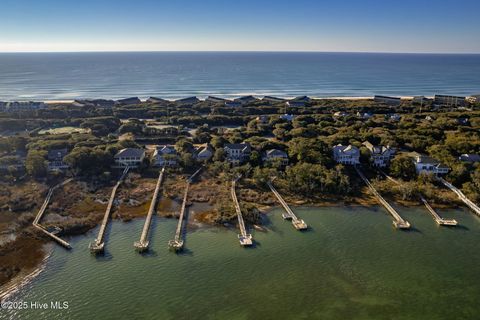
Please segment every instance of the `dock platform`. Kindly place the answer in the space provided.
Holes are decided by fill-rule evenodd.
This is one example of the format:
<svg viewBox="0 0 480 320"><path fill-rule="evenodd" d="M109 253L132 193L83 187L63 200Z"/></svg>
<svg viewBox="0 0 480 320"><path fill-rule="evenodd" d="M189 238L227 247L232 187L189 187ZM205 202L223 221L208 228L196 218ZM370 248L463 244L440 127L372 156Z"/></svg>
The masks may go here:
<svg viewBox="0 0 480 320"><path fill-rule="evenodd" d="M291 220L294 227L296 229L300 231L305 230L309 227L308 226L304 221L304 220L298 218L294 213L286 202L276 189L274 187L271 181L267 182L267 183L269 187L284 208L286 212L282 214L283 219L287 220Z"/></svg>
<svg viewBox="0 0 480 320"><path fill-rule="evenodd" d="M411 226L409 222L403 219L393 207L379 194L373 186L360 169L356 166L355 165L355 170L356 170L358 174L368 187L374 196L376 197L380 204L384 206L384 207L387 211L394 219L392 223L397 229L409 229Z"/></svg>
<svg viewBox="0 0 480 320"><path fill-rule="evenodd" d="M231 190L231 194L234 204L237 215L237 217L239 225L240 233L238 236L239 241L241 246L249 246L253 245L253 239L251 234L247 233L242 214L241 210L236 193L236 182L239 178L232 180Z"/></svg>
<svg viewBox="0 0 480 320"><path fill-rule="evenodd" d="M147 239L149 231L152 218L157 202L159 191L164 177L165 167L163 167L160 172L157 181L153 196L150 205L141 235L140 240L135 242L134 241L134 246L137 251L142 252L148 250L149 242Z"/></svg>
<svg viewBox="0 0 480 320"><path fill-rule="evenodd" d="M90 251L94 254L99 253L104 251L105 244L104 243L104 236L107 225L109 220L115 197L117 190L127 175L130 167L126 167L118 181L112 190L110 198L100 228L99 232L95 241L90 243L89 246Z"/></svg>

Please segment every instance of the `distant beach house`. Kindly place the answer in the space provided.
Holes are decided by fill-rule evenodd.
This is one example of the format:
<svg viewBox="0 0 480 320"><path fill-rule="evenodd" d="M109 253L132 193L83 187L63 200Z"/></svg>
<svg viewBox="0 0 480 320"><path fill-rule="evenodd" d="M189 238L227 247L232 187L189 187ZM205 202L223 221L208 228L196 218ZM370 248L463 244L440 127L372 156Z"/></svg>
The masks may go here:
<svg viewBox="0 0 480 320"><path fill-rule="evenodd" d="M65 148L63 149L59 149L49 150L48 153L47 157L48 161L48 168L47 166L48 171L58 171L65 170L69 168L68 164L64 162L64 157L68 154L68 150Z"/></svg>
<svg viewBox="0 0 480 320"><path fill-rule="evenodd" d="M285 99L271 96L266 96L262 98L262 102L265 102L271 104L276 104L281 103L286 101Z"/></svg>
<svg viewBox="0 0 480 320"><path fill-rule="evenodd" d="M227 161L228 161L233 164L236 165L240 164L247 160L250 156L251 151L251 147L250 144L246 143L239 143L235 144L226 144L224 148L224 149L226 156Z"/></svg>
<svg viewBox="0 0 480 320"><path fill-rule="evenodd" d="M342 111L338 111L334 113L333 116L334 117L336 118L345 117L349 115L347 112Z"/></svg>
<svg viewBox="0 0 480 320"><path fill-rule="evenodd" d="M434 100L434 104L438 106L451 107L464 106L466 103L466 97L457 96L445 95L435 95Z"/></svg>
<svg viewBox="0 0 480 320"><path fill-rule="evenodd" d="M227 107L235 108L237 107L241 107L243 104L239 102L227 100L228 101L225 101L224 105Z"/></svg>
<svg viewBox="0 0 480 320"><path fill-rule="evenodd" d="M428 115L425 117L425 120L430 121L434 121L434 118L432 116Z"/></svg>
<svg viewBox="0 0 480 320"><path fill-rule="evenodd" d="M449 172L449 168L446 166L442 164L437 160L430 157L424 155L416 154L413 161L414 162L417 174L426 173L431 173L435 175L441 175L446 174Z"/></svg>
<svg viewBox="0 0 480 320"><path fill-rule="evenodd" d="M370 154L370 160L373 166L378 167L386 167L388 166L391 159L394 155L395 154L395 150L394 150L388 146L376 146L372 144L368 141L367 141L362 144L369 150Z"/></svg>
<svg viewBox="0 0 480 320"><path fill-rule="evenodd" d="M241 104L242 105L253 103L258 101L259 100L255 97L250 95L249 96L245 96L234 99L233 102L236 102Z"/></svg>
<svg viewBox="0 0 480 320"><path fill-rule="evenodd" d="M143 149L135 148L125 148L118 152L114 157L115 167L119 168L123 168L127 167L136 168L141 165L145 157L145 152Z"/></svg>
<svg viewBox="0 0 480 320"><path fill-rule="evenodd" d="M375 95L374 97L374 101L378 103L380 103L392 106L399 106L401 103L401 98L396 97L392 97L379 95Z"/></svg>
<svg viewBox="0 0 480 320"><path fill-rule="evenodd" d="M4 112L11 112L26 111L37 110L46 108L46 104L42 102L27 101L17 102L5 102L3 108Z"/></svg>
<svg viewBox="0 0 480 320"><path fill-rule="evenodd" d="M82 107L86 107L107 108L111 108L115 105L115 101L111 100L103 99L76 99L72 104L73 106Z"/></svg>
<svg viewBox="0 0 480 320"><path fill-rule="evenodd" d="M295 117L294 115L290 114L283 114L285 115L281 115L280 118L280 119L284 120L288 122L292 122Z"/></svg>
<svg viewBox="0 0 480 320"><path fill-rule="evenodd" d="M458 125L459 124L464 126L468 126L470 123L469 118L463 117L459 117L461 118L457 118Z"/></svg>
<svg viewBox="0 0 480 320"><path fill-rule="evenodd" d="M339 144L333 147L333 157L334 159L337 163L353 165L361 163L360 162L360 152L358 148L352 145L344 146L340 144Z"/></svg>
<svg viewBox="0 0 480 320"><path fill-rule="evenodd" d="M224 104L227 100L223 98L211 96L209 96L204 100L212 104Z"/></svg>
<svg viewBox="0 0 480 320"><path fill-rule="evenodd" d="M412 103L417 104L423 104L428 102L432 100L424 96L414 96L412 100Z"/></svg>
<svg viewBox="0 0 480 320"><path fill-rule="evenodd" d="M178 105L193 105L199 103L200 101L196 96L192 96L192 97L183 98L181 99L175 100L175 103Z"/></svg>
<svg viewBox="0 0 480 320"><path fill-rule="evenodd" d="M149 97L146 101L147 103L156 104L168 104L171 102L168 100L156 97Z"/></svg>
<svg viewBox="0 0 480 320"><path fill-rule="evenodd" d="M299 96L301 97L297 97L286 102L287 107L306 107L304 106L312 100L307 96Z"/></svg>
<svg viewBox="0 0 480 320"><path fill-rule="evenodd" d="M172 167L177 165L178 161L177 151L175 150L174 146L170 145L160 145L156 147L156 148L153 155L153 165L155 166L164 167L162 166Z"/></svg>
<svg viewBox="0 0 480 320"><path fill-rule="evenodd" d="M460 161L473 163L480 162L480 155L478 154L461 154L459 158Z"/></svg>
<svg viewBox="0 0 480 320"><path fill-rule="evenodd" d="M386 120L388 120L392 121L397 122L401 120L401 116L399 114L395 113L391 114L387 114L385 117Z"/></svg>
<svg viewBox="0 0 480 320"><path fill-rule="evenodd" d="M205 162L210 160L213 157L214 151L211 145L210 144L206 144L202 146L196 148L194 155L194 157L197 161L201 162Z"/></svg>
<svg viewBox="0 0 480 320"><path fill-rule="evenodd" d="M283 166L287 166L289 161L287 153L281 150L275 149L269 149L271 150L267 150L262 158L263 161L266 162L280 161Z"/></svg>
<svg viewBox="0 0 480 320"><path fill-rule="evenodd" d="M137 97L129 97L131 98L120 99L115 102L115 104L120 105L131 105L140 104L141 102L141 100Z"/></svg>

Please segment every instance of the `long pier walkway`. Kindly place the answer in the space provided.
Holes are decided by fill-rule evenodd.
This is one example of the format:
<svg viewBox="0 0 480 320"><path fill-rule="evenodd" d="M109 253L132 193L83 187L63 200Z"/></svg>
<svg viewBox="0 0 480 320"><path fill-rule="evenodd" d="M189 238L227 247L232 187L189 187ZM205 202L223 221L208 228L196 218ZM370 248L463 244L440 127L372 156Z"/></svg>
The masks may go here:
<svg viewBox="0 0 480 320"><path fill-rule="evenodd" d="M182 238L182 231L184 223L183 224L186 209L186 205L188 197L188 193L190 185L195 177L204 167L199 168L187 181L181 208L178 222L174 239L169 240L168 244L171 249L175 251L179 251L183 249L184 242Z"/></svg>
<svg viewBox="0 0 480 320"><path fill-rule="evenodd" d="M282 217L286 220L292 220L292 225L298 230L305 230L309 227L308 226L304 221L305 220L300 219L297 217L283 198L279 193L274 187L271 181L270 180L267 184L278 200L282 205L287 213L282 214Z"/></svg>
<svg viewBox="0 0 480 320"><path fill-rule="evenodd" d="M129 170L128 165L124 170L121 176L116 184L112 190L111 194L104 216L99 232L95 241L90 243L89 247L92 253L96 253L104 251L104 235L110 216L117 189L121 184L127 175Z"/></svg>
<svg viewBox="0 0 480 320"><path fill-rule="evenodd" d="M57 236L52 232L49 231L44 227L40 224L40 219L41 220L48 206L54 191L59 188L65 185L73 180L73 177L58 184L51 188L50 188L44 201L33 222L33 226L38 230L39 230L48 236L67 249L71 249L71 245L66 241Z"/></svg>
<svg viewBox="0 0 480 320"><path fill-rule="evenodd" d="M444 185L455 193L476 215L480 217L480 207L474 203L464 195L462 191L454 186L453 185L442 178L438 178Z"/></svg>
<svg viewBox="0 0 480 320"><path fill-rule="evenodd" d="M394 219L393 223L396 228L403 229L409 229L411 226L409 222L403 219L393 207L379 194L360 169L356 166L355 167L355 168L358 174L369 188L374 195L377 199L385 208L388 212Z"/></svg>
<svg viewBox="0 0 480 320"><path fill-rule="evenodd" d="M155 210L156 205L158 197L159 190L162 183L165 170L164 166L160 172L152 199L150 205L141 235L140 240L134 243L134 247L140 252L148 250L149 242L147 239L152 217Z"/></svg>
<svg viewBox="0 0 480 320"><path fill-rule="evenodd" d="M236 193L235 189L236 185L236 181L241 177L238 178L233 180L232 183L231 190L231 194L234 204L237 215L239 225L240 233L238 236L240 244L243 246L251 246L253 243L252 239L252 235L247 233L242 214L241 210Z"/></svg>
<svg viewBox="0 0 480 320"><path fill-rule="evenodd" d="M454 219L445 219L440 216L430 205L422 195L419 195L420 199L428 211L432 216L437 224L441 226L454 226L458 225L458 222ZM392 177L386 174L385 172L381 171L382 174L388 179L397 184L400 184L400 182Z"/></svg>

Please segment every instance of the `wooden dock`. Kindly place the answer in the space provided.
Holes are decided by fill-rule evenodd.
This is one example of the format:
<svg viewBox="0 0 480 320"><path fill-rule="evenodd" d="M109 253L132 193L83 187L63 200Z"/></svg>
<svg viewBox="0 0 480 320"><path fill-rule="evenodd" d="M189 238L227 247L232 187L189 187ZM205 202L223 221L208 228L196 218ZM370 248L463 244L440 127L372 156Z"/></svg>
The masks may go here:
<svg viewBox="0 0 480 320"><path fill-rule="evenodd" d="M150 205L144 225L141 236L139 241L134 242L134 246L137 251L142 252L148 250L149 242L147 239L152 217L155 210L156 205L160 188L162 183L165 170L165 167L163 167L160 172L152 199Z"/></svg>
<svg viewBox="0 0 480 320"><path fill-rule="evenodd" d="M169 240L168 244L170 249L174 251L179 251L183 250L184 242L182 238L182 233L184 222L184 218L185 214L189 188L195 177L204 167L201 167L187 180L183 199L178 222L174 239Z"/></svg>
<svg viewBox="0 0 480 320"><path fill-rule="evenodd" d="M462 191L454 186L454 185L448 182L442 178L438 178L444 185L455 193L475 214L480 217L480 207L474 203L464 195Z"/></svg>
<svg viewBox="0 0 480 320"><path fill-rule="evenodd" d="M429 213L431 214L435 221L439 226L454 226L458 225L458 222L454 219L445 219L440 216L430 205L422 195L419 195L422 202L426 208ZM381 171L384 176L388 179L397 184L401 183L397 180L391 177L382 171Z"/></svg>
<svg viewBox="0 0 480 320"><path fill-rule="evenodd" d="M276 189L274 188L273 184L269 181L267 183L269 187L286 211L282 216L285 220L290 220L292 221L292 225L298 230L305 230L309 227L308 226L304 221L304 220L298 218L294 213L286 202Z"/></svg>
<svg viewBox="0 0 480 320"><path fill-rule="evenodd" d="M103 252L104 248L104 236L105 232L110 216L117 189L121 184L127 175L130 167L126 167L123 172L120 178L112 190L111 194L104 216L99 232L95 241L90 243L89 246L91 252L96 253Z"/></svg>
<svg viewBox="0 0 480 320"><path fill-rule="evenodd" d="M48 206L54 191L59 188L65 185L73 180L72 178L66 180L61 183L54 186L54 187L50 188L44 201L33 222L33 226L38 230L45 234L64 247L71 250L71 245L66 241L57 236L54 232L51 232L41 225L40 222Z"/></svg>
<svg viewBox="0 0 480 320"><path fill-rule="evenodd" d="M376 197L380 204L382 204L387 211L394 219L393 224L396 228L401 229L409 229L411 226L409 222L403 219L393 207L379 194L360 169L356 166L355 167L355 168L358 174L365 183L369 188L375 197Z"/></svg>
<svg viewBox="0 0 480 320"><path fill-rule="evenodd" d="M240 245L245 246L251 246L253 243L252 235L247 233L240 207L236 194L235 186L236 188L236 182L239 178L232 180L231 190L231 194L234 204L237 215L240 232L238 236L240 244Z"/></svg>

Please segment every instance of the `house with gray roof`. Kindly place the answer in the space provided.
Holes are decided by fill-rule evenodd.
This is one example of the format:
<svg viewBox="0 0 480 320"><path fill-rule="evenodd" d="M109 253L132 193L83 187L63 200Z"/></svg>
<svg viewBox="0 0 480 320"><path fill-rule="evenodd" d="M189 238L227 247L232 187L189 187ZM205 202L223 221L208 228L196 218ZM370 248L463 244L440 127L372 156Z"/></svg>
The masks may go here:
<svg viewBox="0 0 480 320"><path fill-rule="evenodd" d="M235 165L238 165L242 163L250 158L251 148L250 144L246 143L237 143L235 144L227 144L224 146L224 150L226 155L226 160Z"/></svg>
<svg viewBox="0 0 480 320"><path fill-rule="evenodd" d="M210 144L206 144L201 146L200 146L195 149L194 156L195 159L200 162L204 162L208 161L213 157L214 153L214 151L211 145Z"/></svg>
<svg viewBox="0 0 480 320"><path fill-rule="evenodd" d="M473 163L480 162L480 155L478 154L461 154L459 158L460 161Z"/></svg>
<svg viewBox="0 0 480 320"><path fill-rule="evenodd" d="M177 166L178 162L178 155L176 150L174 146L172 145L158 145L154 151L152 165L162 167L164 166L171 167Z"/></svg>
<svg viewBox="0 0 480 320"><path fill-rule="evenodd" d="M126 148L119 151L114 157L115 164L114 167L119 168L123 168L127 167L135 168L139 167L142 163L145 157L145 153L144 149L136 148Z"/></svg>
<svg viewBox="0 0 480 320"><path fill-rule="evenodd" d="M370 154L370 160L373 166L382 168L388 166L390 161L393 157L395 153L395 150L394 150L388 146L378 146L374 145L368 141L367 141L362 144L369 150Z"/></svg>
<svg viewBox="0 0 480 320"><path fill-rule="evenodd" d="M281 150L275 149L271 149L266 151L262 158L263 162L271 162L280 161L284 167L288 165L288 156L286 152Z"/></svg>
<svg viewBox="0 0 480 320"><path fill-rule="evenodd" d="M120 99L115 102L115 104L120 105L131 105L140 104L141 102L141 100L137 97L129 97L131 98Z"/></svg>
<svg viewBox="0 0 480 320"><path fill-rule="evenodd" d="M441 175L449 173L450 168L442 164L437 160L428 156L419 154L415 154L413 161L414 162L417 174L426 173L430 173L436 175Z"/></svg>
<svg viewBox="0 0 480 320"><path fill-rule="evenodd" d="M333 157L336 162L342 164L355 165L360 163L360 152L358 148L352 145L344 146L340 144L339 144L333 147Z"/></svg>
<svg viewBox="0 0 480 320"><path fill-rule="evenodd" d="M68 150L65 148L63 149L57 149L49 150L47 155L48 165L47 167L48 171L60 171L65 170L69 168L68 164L64 162L64 157L68 154Z"/></svg>

